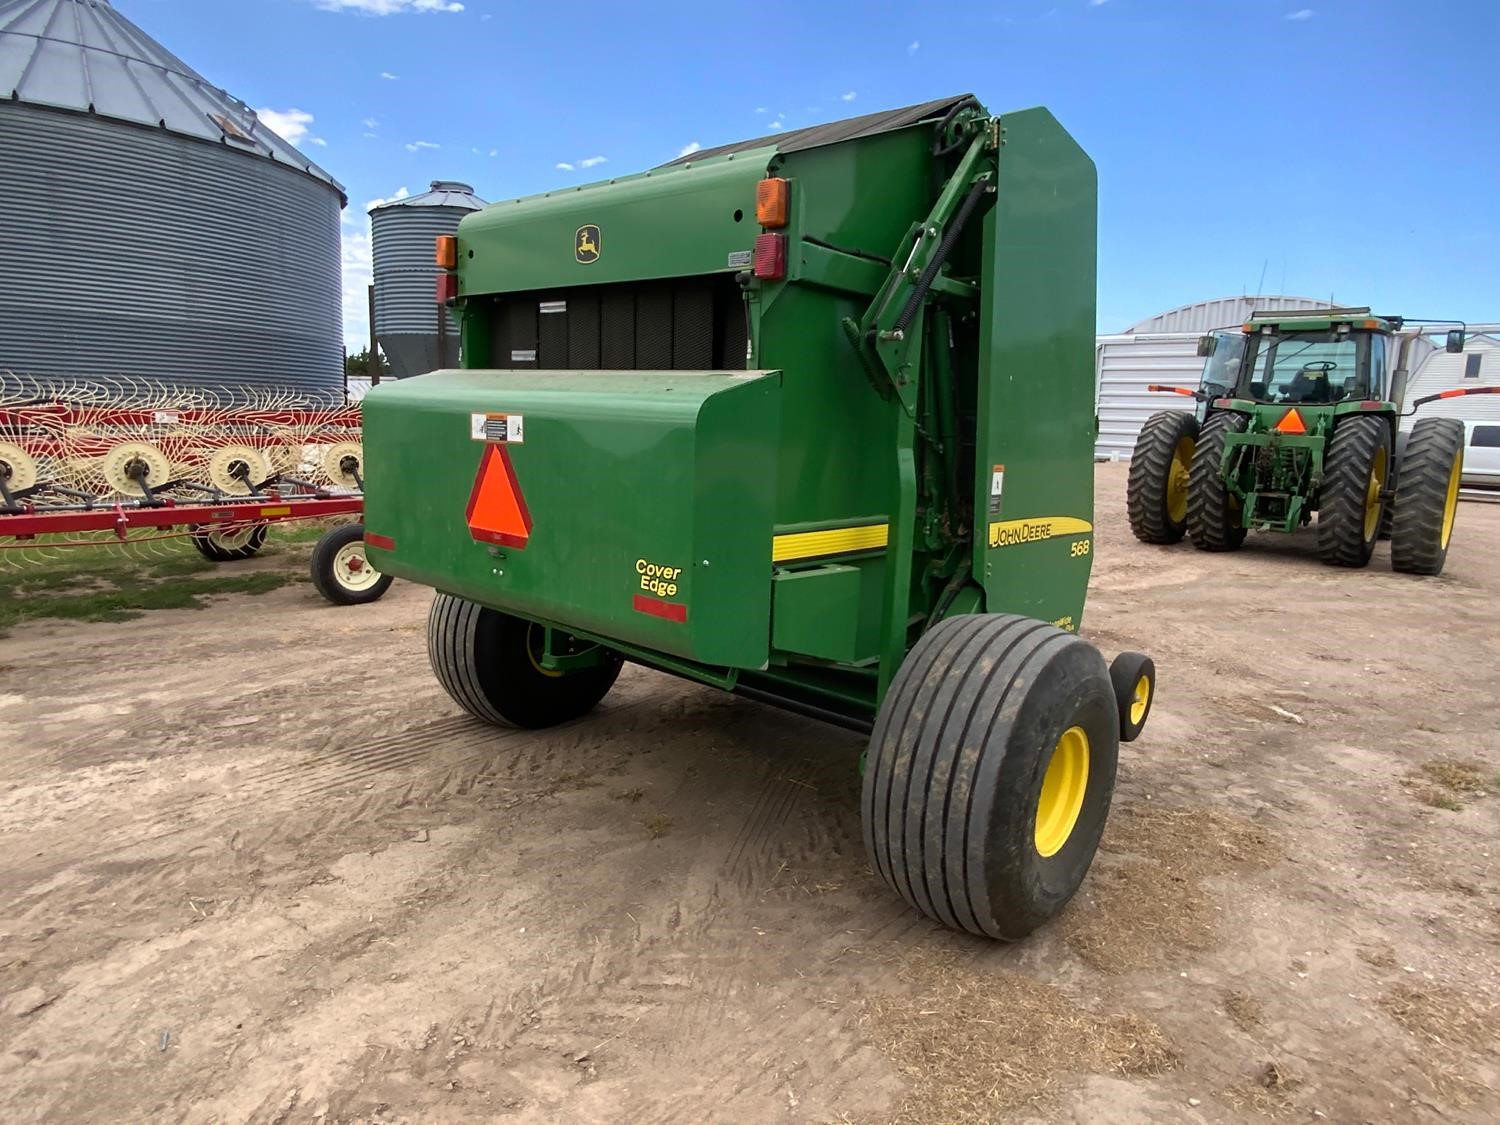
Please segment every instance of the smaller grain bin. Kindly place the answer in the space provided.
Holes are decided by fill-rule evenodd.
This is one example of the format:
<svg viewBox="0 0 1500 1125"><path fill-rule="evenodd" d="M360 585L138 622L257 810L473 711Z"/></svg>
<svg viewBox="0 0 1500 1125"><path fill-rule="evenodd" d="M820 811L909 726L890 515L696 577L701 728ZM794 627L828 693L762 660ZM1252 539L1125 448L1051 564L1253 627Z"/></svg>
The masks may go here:
<svg viewBox="0 0 1500 1125"><path fill-rule="evenodd" d="M440 366L440 356L435 285L434 242L438 235L455 233L462 217L486 205L467 183L438 180L427 193L379 205L371 210L376 335L395 377L402 378L427 372ZM458 332L456 323L450 319L445 357L448 366L458 365Z"/></svg>

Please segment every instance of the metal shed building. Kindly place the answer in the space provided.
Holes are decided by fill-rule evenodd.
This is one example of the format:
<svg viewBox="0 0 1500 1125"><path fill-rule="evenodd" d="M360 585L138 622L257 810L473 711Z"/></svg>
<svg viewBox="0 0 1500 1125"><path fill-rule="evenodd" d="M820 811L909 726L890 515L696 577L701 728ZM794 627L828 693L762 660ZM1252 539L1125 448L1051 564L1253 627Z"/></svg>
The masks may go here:
<svg viewBox="0 0 1500 1125"><path fill-rule="evenodd" d="M1208 331L1245 322L1254 310L1307 309L1328 307L1329 300L1294 296L1225 297L1181 306L1143 321L1122 333L1099 336L1096 341L1096 400L1100 426L1095 456L1103 459L1129 458L1140 428L1153 412L1173 405L1165 395L1149 393L1145 388L1153 383L1196 385L1204 362L1196 356L1197 338Z"/></svg>
<svg viewBox="0 0 1500 1125"><path fill-rule="evenodd" d="M119 376L224 389L277 388L339 396L342 386L342 318L339 213L345 201L342 188L323 170L266 126L246 104L218 89L101 0L0 0L0 291L0 369L47 380Z"/></svg>

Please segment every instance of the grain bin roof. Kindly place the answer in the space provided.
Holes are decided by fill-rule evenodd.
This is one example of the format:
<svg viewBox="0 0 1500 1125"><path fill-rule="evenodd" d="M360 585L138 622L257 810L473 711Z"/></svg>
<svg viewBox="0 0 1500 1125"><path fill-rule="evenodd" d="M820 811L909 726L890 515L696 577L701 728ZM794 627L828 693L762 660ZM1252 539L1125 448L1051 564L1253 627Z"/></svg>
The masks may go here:
<svg viewBox="0 0 1500 1125"><path fill-rule="evenodd" d="M1330 308L1330 299L1278 295L1228 297L1197 302L1180 306L1142 321L1123 331L1123 335L1142 335L1164 333L1200 333L1243 323L1256 310L1274 311Z"/></svg>
<svg viewBox="0 0 1500 1125"><path fill-rule="evenodd" d="M370 208L371 212L395 208L431 207L442 208L457 208L467 210L479 210L487 206L486 202L475 194L472 185L458 181L438 180L431 182L430 190L418 195L389 200Z"/></svg>
<svg viewBox="0 0 1500 1125"><path fill-rule="evenodd" d="M259 120L250 107L212 84L114 10L107 0L0 0L0 99L57 110L82 113L165 130L194 139L223 145L294 167L344 193L332 177Z"/></svg>

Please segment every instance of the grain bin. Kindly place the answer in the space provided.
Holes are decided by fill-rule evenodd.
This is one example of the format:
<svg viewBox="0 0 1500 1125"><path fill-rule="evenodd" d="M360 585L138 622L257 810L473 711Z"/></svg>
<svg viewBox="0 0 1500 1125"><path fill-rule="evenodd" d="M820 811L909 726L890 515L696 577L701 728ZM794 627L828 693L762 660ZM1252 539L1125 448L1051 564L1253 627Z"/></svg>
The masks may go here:
<svg viewBox="0 0 1500 1125"><path fill-rule="evenodd" d="M375 325L380 345L397 378L424 373L441 366L435 297L434 241L437 235L454 234L462 217L487 205L467 183L441 180L432 182L427 193L378 205L370 211L375 293ZM449 321L446 361L450 364L458 362L458 331L456 319Z"/></svg>
<svg viewBox="0 0 1500 1125"><path fill-rule="evenodd" d="M266 126L246 104L215 87L101 0L0 0L0 262L0 369L51 380L121 376L231 391L279 388L330 396L342 393L342 342L340 230L344 191L330 176Z"/></svg>

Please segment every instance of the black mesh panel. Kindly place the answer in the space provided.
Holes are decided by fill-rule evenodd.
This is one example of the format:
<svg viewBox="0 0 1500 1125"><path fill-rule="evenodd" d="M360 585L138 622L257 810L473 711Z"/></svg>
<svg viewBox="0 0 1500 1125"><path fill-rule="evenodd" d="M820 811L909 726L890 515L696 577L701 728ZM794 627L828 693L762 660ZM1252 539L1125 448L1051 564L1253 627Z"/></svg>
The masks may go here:
<svg viewBox="0 0 1500 1125"><path fill-rule="evenodd" d="M507 294L493 299L491 367L596 370L733 370L745 368L746 327L744 298L739 286L728 274L586 287L540 293ZM566 307L556 312L541 312L544 303L562 303ZM535 351L536 359L518 358Z"/></svg>
<svg viewBox="0 0 1500 1125"><path fill-rule="evenodd" d="M672 344L673 336L673 295L669 284L658 283L638 288L636 296L636 347L634 368L641 370L664 370L673 368Z"/></svg>

